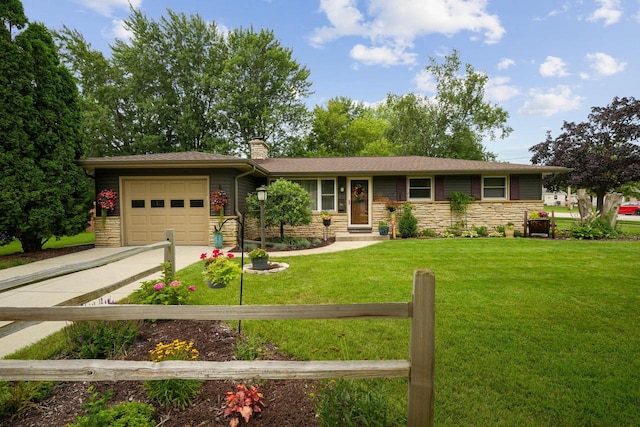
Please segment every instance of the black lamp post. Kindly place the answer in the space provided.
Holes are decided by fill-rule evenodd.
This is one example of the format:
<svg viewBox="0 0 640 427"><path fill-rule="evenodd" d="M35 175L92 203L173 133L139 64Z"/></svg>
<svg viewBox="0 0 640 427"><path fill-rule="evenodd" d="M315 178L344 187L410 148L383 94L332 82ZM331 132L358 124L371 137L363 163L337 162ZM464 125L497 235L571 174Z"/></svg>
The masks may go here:
<svg viewBox="0 0 640 427"><path fill-rule="evenodd" d="M265 186L261 186L256 189L258 199L260 203L260 215L261 237L261 248L265 250L265 224L264 205L267 198L267 190Z"/></svg>

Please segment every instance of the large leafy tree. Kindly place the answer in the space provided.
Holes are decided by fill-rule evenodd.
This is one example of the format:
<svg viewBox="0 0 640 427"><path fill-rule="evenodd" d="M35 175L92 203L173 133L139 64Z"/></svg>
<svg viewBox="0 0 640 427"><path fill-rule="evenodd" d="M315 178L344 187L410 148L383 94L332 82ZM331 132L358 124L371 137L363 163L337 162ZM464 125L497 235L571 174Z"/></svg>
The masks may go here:
<svg viewBox="0 0 640 427"><path fill-rule="evenodd" d="M562 133L554 139L547 133L546 140L530 148L533 154L532 163L567 167L573 169L569 173L551 177L546 181L547 188L554 189L570 186L589 189L597 196L597 209L602 213L604 197L608 192L619 190L624 185L640 180L640 101L632 97L616 98L607 107L593 107L587 121L579 123L564 122Z"/></svg>
<svg viewBox="0 0 640 427"><path fill-rule="evenodd" d="M279 227L280 235L281 239L284 238L284 225L296 226L307 225L311 223L312 219L311 208L311 198L308 192L298 184L283 179L279 179L267 187L267 199L264 203L265 225L270 226ZM247 199L248 215L259 218L260 204L255 194L251 194Z"/></svg>
<svg viewBox="0 0 640 427"><path fill-rule="evenodd" d="M316 106L313 112L311 131L305 141L304 156L323 156L327 157L373 155L387 155L392 154L385 143L384 135L388 125L387 121L379 117L375 110L358 103L347 97L337 97L329 100L326 107Z"/></svg>
<svg viewBox="0 0 640 427"><path fill-rule="evenodd" d="M484 148L483 141L507 137L513 130L507 125L508 113L500 107L492 104L484 99L484 92L488 78L486 74L475 71L471 64L464 65L464 75L459 74L462 67L458 52L454 50L441 64L431 57L425 71L434 79L436 90L435 98L429 98L413 94L401 96L389 96L387 100L391 124L388 134L389 139L402 155L419 155L477 160L493 160L496 156Z"/></svg>
<svg viewBox="0 0 640 427"><path fill-rule="evenodd" d="M117 40L108 59L100 52L91 49L79 32L65 28L58 35L68 62L81 87L85 125L91 155L114 155L196 150L230 154L248 154L247 142L257 135L273 140L272 155L280 154L306 123L304 100L309 94L309 71L293 60L291 50L282 47L271 31L234 30L225 35L213 22L207 22L197 15L188 16L170 11L158 21L151 20L140 11L132 10L125 24L132 36L130 41Z"/></svg>
<svg viewBox="0 0 640 427"><path fill-rule="evenodd" d="M90 203L87 180L83 171L73 162L83 155L83 145L77 88L68 70L61 64L51 35L42 24L28 24L19 1L2 2L0 10L2 22L0 42L0 134L3 140L0 155L0 235L17 237L25 252L39 250L46 241L53 236L73 235L84 230L90 217ZM26 28L14 37L13 30Z"/></svg>

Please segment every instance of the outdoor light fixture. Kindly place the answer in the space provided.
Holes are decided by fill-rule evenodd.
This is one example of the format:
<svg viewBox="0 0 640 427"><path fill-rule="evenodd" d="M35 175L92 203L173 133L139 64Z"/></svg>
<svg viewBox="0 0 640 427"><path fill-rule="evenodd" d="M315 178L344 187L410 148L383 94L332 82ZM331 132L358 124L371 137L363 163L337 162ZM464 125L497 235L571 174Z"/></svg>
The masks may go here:
<svg viewBox="0 0 640 427"><path fill-rule="evenodd" d="M258 199L260 202L264 202L267 198L267 191L265 186L261 186L256 189Z"/></svg>
<svg viewBox="0 0 640 427"><path fill-rule="evenodd" d="M258 199L260 203L260 216L261 248L265 250L265 228L264 207L264 203L267 198L267 190L265 186L261 186L256 189Z"/></svg>

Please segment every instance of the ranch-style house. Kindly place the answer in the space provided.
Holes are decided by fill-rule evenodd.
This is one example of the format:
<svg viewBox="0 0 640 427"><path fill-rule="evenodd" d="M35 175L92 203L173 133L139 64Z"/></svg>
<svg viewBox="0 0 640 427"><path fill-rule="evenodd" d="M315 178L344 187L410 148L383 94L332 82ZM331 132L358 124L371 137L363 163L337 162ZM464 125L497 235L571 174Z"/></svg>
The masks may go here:
<svg viewBox="0 0 640 427"><path fill-rule="evenodd" d="M333 214L329 235L375 231L380 220L389 220L390 214L385 207L391 202L412 202L419 229L430 228L440 233L455 222L447 196L456 191L472 195L477 199L468 205L467 224L492 228L508 223L522 224L524 211L543 210L542 175L566 172L566 168L415 156L318 158L269 158L267 143L259 138L250 141L251 157L247 158L197 152L183 152L80 159L79 164L95 177L96 194L105 189L116 190L118 197L115 207L102 222L98 211L95 242L97 247L112 247L146 245L164 240L164 229L175 229L176 245L212 245L212 235L220 217L210 204L211 193L222 188L229 196L229 202L224 209L224 217L233 219L226 222L223 229L225 244L235 245L239 230L237 218L246 217L246 197L260 186L281 178L297 182L311 195L314 219L309 226L286 228L286 235L322 237L325 230L320 215L323 210ZM259 233L258 221L246 219L246 237L255 238ZM279 229L267 229L267 235L278 235Z"/></svg>

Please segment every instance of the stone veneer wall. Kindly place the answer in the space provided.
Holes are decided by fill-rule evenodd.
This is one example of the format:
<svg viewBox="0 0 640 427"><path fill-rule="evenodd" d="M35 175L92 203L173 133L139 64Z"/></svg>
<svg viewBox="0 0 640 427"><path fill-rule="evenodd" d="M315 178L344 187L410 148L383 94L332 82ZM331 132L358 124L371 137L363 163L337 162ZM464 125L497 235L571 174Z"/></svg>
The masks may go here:
<svg viewBox="0 0 640 427"><path fill-rule="evenodd" d="M493 202L478 201L469 204L466 217L468 227L477 226L486 226L489 232L494 231L496 226L503 225L509 222L513 222L517 229L524 229L524 214L533 210L544 210L543 201L515 201ZM413 212L418 220L418 230L431 229L440 233L459 220L451 217L450 204L446 202L411 202L414 206ZM295 227L285 226L285 236L315 237L323 239L324 227L319 213L314 213L312 223L306 226ZM372 211L372 231L376 233L379 220L390 221L391 217L390 213L386 210L384 202L373 202ZM332 222L329 228L327 237L335 237L336 232L347 232L347 224L348 218L346 213L332 213ZM246 239L255 239L260 233L258 220L252 219L246 219ZM265 234L269 237L279 236L279 227L267 227ZM402 213L400 208L396 213L396 225Z"/></svg>
<svg viewBox="0 0 640 427"><path fill-rule="evenodd" d="M493 231L497 225L504 225L509 222L513 222L517 229L524 230L524 213L536 210L544 210L544 205L542 201L514 201L492 202L479 201L469 204L466 217L468 227L477 226L487 226L489 232ZM458 219L452 219L449 202L412 202L415 208L413 212L418 220L418 230L431 229L439 233L455 223ZM102 225L102 218L96 218L95 247L121 247L121 222L120 217L111 216L106 218L105 226ZM314 213L312 223L306 226L293 227L285 225L285 236L312 237L323 238L325 230L319 213ZM332 221L327 234L327 238L333 238L337 232L347 232L347 224L348 218L346 213L332 213ZM372 231L376 233L378 224L380 220L390 221L390 214L385 208L385 202L373 202L372 211ZM230 220L223 226L224 246L232 246L237 243L239 227L236 221ZM259 220L247 218L245 222L246 227L245 234L245 239L260 239ZM209 245L213 246L213 231L219 220L218 216L210 216L209 221ZM266 237L279 237L279 227L268 227L265 231ZM401 209L396 212L396 222L400 219Z"/></svg>
<svg viewBox="0 0 640 427"><path fill-rule="evenodd" d="M121 218L118 216L108 216L103 224L102 216L95 218L95 247L122 247L121 232Z"/></svg>

